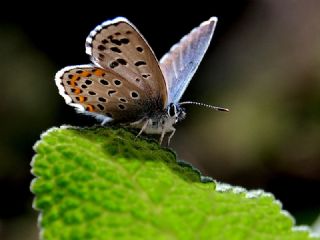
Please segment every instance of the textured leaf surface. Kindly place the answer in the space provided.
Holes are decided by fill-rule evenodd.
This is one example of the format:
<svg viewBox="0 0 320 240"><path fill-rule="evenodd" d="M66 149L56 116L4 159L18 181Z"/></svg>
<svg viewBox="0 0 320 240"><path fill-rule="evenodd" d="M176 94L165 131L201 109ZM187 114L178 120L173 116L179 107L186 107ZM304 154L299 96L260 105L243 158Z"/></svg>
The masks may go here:
<svg viewBox="0 0 320 240"><path fill-rule="evenodd" d="M35 146L36 154L32 162L32 172L36 177L32 183L31 190L35 194L34 207L41 212L39 220L42 239L199 239L310 239L309 232L306 228L295 228L291 217L281 210L281 206L272 196L261 191L248 192L243 189L208 181L201 181L201 175L187 164L177 163L173 152L159 147L157 143L139 138L136 140L133 134L123 129L100 128L80 129L62 127L49 130Z"/></svg>
<svg viewBox="0 0 320 240"><path fill-rule="evenodd" d="M312 227L313 231L316 233L320 236L320 217L319 215L316 221L315 221Z"/></svg>

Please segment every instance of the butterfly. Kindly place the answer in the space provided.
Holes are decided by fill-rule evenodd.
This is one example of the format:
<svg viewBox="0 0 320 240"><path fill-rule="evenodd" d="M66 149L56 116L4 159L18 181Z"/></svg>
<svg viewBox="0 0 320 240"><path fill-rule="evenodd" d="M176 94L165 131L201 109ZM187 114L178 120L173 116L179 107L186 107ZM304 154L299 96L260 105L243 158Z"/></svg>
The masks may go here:
<svg viewBox="0 0 320 240"><path fill-rule="evenodd" d="M159 63L148 43L133 24L123 17L119 17L106 21L96 27L89 35L86 40L86 53L90 56L92 64L65 67L56 73L55 81L60 93L68 105L75 107L78 112L90 115L102 121L102 125L110 122L117 123L140 129L138 136L144 132L148 134L160 134L160 145L166 133L170 133L168 145L176 130L173 125L185 118L185 110L182 106L188 104L195 104L221 111L229 111L228 109L191 101L179 102L185 90L198 67L210 43L217 21L217 17L212 17L193 30L172 47L168 53L163 56Z"/></svg>

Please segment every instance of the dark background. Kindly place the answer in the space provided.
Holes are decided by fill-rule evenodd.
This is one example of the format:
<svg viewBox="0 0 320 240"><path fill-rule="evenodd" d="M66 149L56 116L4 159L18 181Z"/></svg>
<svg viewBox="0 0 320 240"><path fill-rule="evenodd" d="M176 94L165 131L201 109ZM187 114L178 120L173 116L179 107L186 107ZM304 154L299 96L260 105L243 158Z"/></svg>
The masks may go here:
<svg viewBox="0 0 320 240"><path fill-rule="evenodd" d="M178 8L164 2L150 1L148 6L140 2L88 2L87 7L78 3L69 7L61 4L19 5L19 10L14 6L3 8L0 18L0 89L1 93L0 110L0 239L37 239L36 214L32 209L32 195L28 187L32 178L29 165L33 155L32 147L42 132L51 127L66 124L89 127L97 122L93 119L77 114L73 109L65 104L54 83L54 73L67 65L84 64L90 62L84 48L85 38L97 24L120 15L127 17L143 33L159 59L173 44L203 21L214 15L219 19L212 43L200 67L182 99L192 100L231 108L231 113L220 113L193 106L188 107L187 118L179 124L171 146L178 154L179 158L192 163L204 173L220 181L253 189L261 188L272 193L283 203L283 207L295 216L298 224L311 224L320 212L320 4L318 0L301 1L288 1L267 0L261 1L198 1L191 4L187 1Z"/></svg>

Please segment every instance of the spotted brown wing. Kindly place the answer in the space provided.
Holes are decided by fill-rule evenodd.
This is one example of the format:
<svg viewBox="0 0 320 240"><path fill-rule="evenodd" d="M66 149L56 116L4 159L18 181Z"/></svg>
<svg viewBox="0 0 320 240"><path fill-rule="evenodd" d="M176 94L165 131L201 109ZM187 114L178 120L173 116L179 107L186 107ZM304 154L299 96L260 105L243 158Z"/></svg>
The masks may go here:
<svg viewBox="0 0 320 240"><path fill-rule="evenodd" d="M59 93L64 97L66 103L76 108L79 112L95 116L99 119L107 121L112 119L121 122L135 121L143 117L147 110L143 104L141 104L141 100L146 98L145 93L136 85L129 82L117 73L91 65L78 65L64 68L57 73L55 79L57 85L59 89Z"/></svg>
<svg viewBox="0 0 320 240"><path fill-rule="evenodd" d="M149 45L143 37L134 26L134 25L125 18L119 17L113 20L104 22L93 30L87 38L86 43L86 53L90 55L92 60L96 65L114 72L128 81L134 86L143 91L148 99L160 99L163 107L167 105L167 89L166 84L157 60Z"/></svg>

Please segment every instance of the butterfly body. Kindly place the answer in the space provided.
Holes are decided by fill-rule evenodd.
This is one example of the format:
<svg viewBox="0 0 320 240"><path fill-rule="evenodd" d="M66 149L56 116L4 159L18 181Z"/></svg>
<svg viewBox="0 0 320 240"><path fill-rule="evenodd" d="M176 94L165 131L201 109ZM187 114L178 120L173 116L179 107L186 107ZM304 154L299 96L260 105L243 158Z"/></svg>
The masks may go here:
<svg viewBox="0 0 320 240"><path fill-rule="evenodd" d="M119 17L105 22L93 29L86 40L86 53L90 55L93 64L65 67L57 73L55 79L59 92L64 98L66 103L76 108L78 112L90 115L102 121L102 125L112 121L112 122L141 129L139 135L143 132L151 134L161 134L160 143L166 133L170 133L169 142L175 131L174 125L185 117L185 111L181 106L180 99L198 66L210 42L217 19L212 17L183 38L158 62L151 48L136 28L125 18Z"/></svg>
<svg viewBox="0 0 320 240"><path fill-rule="evenodd" d="M161 143L166 133L171 133L168 139L168 144L170 143L170 139L174 134L176 129L172 126L186 117L184 116L186 115L185 110L178 105L171 103L170 105L161 112L156 112L158 113L154 115L149 117L145 117L137 121L130 124L131 127L137 128L141 129L139 135L143 132L144 132L148 134L161 134L160 139L160 143Z"/></svg>

